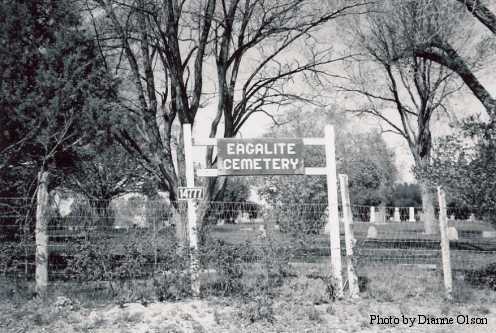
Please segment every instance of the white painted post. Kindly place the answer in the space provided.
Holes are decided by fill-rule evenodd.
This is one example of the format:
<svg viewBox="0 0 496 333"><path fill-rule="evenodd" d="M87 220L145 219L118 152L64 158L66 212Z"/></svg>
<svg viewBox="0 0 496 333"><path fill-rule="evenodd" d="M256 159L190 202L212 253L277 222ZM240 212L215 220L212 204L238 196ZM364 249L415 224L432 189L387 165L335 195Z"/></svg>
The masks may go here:
<svg viewBox="0 0 496 333"><path fill-rule="evenodd" d="M328 215L329 234L330 240L331 262L331 273L336 285L336 295L339 299L343 297L342 267L341 258L340 235L340 230L338 208L337 185L335 149L335 140L334 127L331 125L326 125L325 130L325 143L327 183Z"/></svg>
<svg viewBox="0 0 496 333"><path fill-rule="evenodd" d="M448 298L451 299L452 293L452 275L450 257L450 252L448 234L447 212L446 207L445 193L443 189L439 186L437 189L440 212L439 213L439 220L441 240L441 246L442 264L443 270L444 282L446 293Z"/></svg>
<svg viewBox="0 0 496 333"><path fill-rule="evenodd" d="M191 289L193 297L198 297L200 294L199 266L198 253L197 219L196 210L194 199L187 199L187 206L188 230L190 248L191 272ZM191 124L183 124L184 151L185 157L186 181L186 187L194 187L194 170L192 148L192 133Z"/></svg>
<svg viewBox="0 0 496 333"><path fill-rule="evenodd" d="M40 171L38 175L37 201L35 233L36 252L35 261L35 290L38 297L44 298L47 296L48 278L48 236L47 232L48 226L48 219L47 212L49 204L49 197L47 188L48 176L48 172L44 171Z"/></svg>
<svg viewBox="0 0 496 333"><path fill-rule="evenodd" d="M415 222L415 212L414 207L409 207L409 222Z"/></svg>
<svg viewBox="0 0 496 333"><path fill-rule="evenodd" d="M371 223L375 223L376 221L375 207L373 206L371 206L370 209L370 213L369 222Z"/></svg>
<svg viewBox="0 0 496 333"><path fill-rule="evenodd" d="M394 214L394 220L395 222L399 222L401 221L399 209L398 207L395 207Z"/></svg>
<svg viewBox="0 0 496 333"><path fill-rule="evenodd" d="M344 174L340 174L339 176L341 199L343 210L344 231L345 235L346 262L347 268L347 274L349 286L350 298L357 298L359 293L358 280L353 265L353 245L354 241L353 232L351 228L352 213L351 210L348 186L348 176Z"/></svg>

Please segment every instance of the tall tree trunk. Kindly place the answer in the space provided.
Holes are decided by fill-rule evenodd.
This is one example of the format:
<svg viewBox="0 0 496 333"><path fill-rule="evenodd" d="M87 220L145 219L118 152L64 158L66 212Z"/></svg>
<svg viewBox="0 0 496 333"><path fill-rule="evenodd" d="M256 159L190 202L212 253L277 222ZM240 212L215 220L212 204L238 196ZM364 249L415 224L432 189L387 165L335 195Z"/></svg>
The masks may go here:
<svg viewBox="0 0 496 333"><path fill-rule="evenodd" d="M432 137L429 125L432 110L426 107L420 113L417 120L418 128L418 132L414 149L413 150L414 159L417 167L423 168L430 164L430 159L432 147ZM423 213L422 216L424 224L424 230L425 234L434 234L435 232L434 200L434 193L427 182L422 179L419 180L421 190L422 208Z"/></svg>
<svg viewBox="0 0 496 333"><path fill-rule="evenodd" d="M435 224L434 205L433 201L434 197L432 189L424 182L420 182L422 205L422 215L424 226L424 230L425 234L434 234L436 230L435 229Z"/></svg>
<svg viewBox="0 0 496 333"><path fill-rule="evenodd" d="M176 201L174 205L173 213L173 217L175 225L176 237L179 243L184 247L188 247L188 231L187 227L188 225L186 204L183 202ZM184 144L184 135L182 125L179 132L179 136L176 148L177 174L177 178L178 186L186 186L186 182ZM175 192L178 189L174 189Z"/></svg>
<svg viewBox="0 0 496 333"><path fill-rule="evenodd" d="M104 230L113 226L114 220L110 210L110 205L111 199L97 199L93 201L90 201L91 205L96 211L96 215L97 223L96 227L99 229Z"/></svg>
<svg viewBox="0 0 496 333"><path fill-rule="evenodd" d="M418 179L421 191L422 209L421 219L424 224L424 233L429 235L435 233L435 226L434 203L433 201L434 197L434 193L428 183L423 179ZM420 139L417 144L415 158L416 167L422 169L430 163L430 154L431 146L430 131L427 131L429 134Z"/></svg>

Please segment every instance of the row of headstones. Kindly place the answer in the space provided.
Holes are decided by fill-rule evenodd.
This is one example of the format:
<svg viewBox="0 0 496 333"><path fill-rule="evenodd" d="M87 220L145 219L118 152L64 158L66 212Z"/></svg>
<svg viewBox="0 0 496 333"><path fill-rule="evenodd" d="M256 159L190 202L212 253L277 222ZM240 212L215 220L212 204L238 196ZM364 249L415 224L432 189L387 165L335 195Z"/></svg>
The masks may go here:
<svg viewBox="0 0 496 333"><path fill-rule="evenodd" d="M448 240L458 240L459 238L458 232L456 228L454 227L448 227L448 233L447 231ZM367 238L378 238L378 231L376 227L374 226L370 226L367 231ZM496 238L496 231L482 231L481 236L483 238Z"/></svg>
<svg viewBox="0 0 496 333"><path fill-rule="evenodd" d="M379 212L376 212L375 206L371 206L370 209L369 222L372 223L378 223L385 222L386 218L386 216L385 207L379 207ZM396 222L400 222L401 220L399 207L395 207L394 212L392 219L392 221ZM408 222L415 222L415 211L414 207L409 207L409 217Z"/></svg>
<svg viewBox="0 0 496 333"><path fill-rule="evenodd" d="M375 206L371 206L370 208L369 223L384 223L386 219L385 207L379 207L379 212L376 212ZM399 206L394 208L394 213L390 220L394 222L401 222L401 218ZM415 207L409 207L408 222L416 222L415 213ZM475 221L475 216L472 212L467 220L471 221ZM455 220L454 214L451 214L448 219L451 220Z"/></svg>

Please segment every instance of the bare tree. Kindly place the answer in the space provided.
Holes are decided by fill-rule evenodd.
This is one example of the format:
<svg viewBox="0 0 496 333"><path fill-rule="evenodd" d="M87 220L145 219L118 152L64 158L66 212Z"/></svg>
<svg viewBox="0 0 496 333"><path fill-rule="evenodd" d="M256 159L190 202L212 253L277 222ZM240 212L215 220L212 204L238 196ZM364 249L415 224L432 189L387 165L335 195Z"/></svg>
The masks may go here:
<svg viewBox="0 0 496 333"><path fill-rule="evenodd" d="M174 123L177 117L181 124L188 123L193 124L200 105L203 82L203 66L216 0L199 1L155 0L118 1L114 0L86 0L85 4L102 54L106 57L109 70L113 69L117 75L127 78L132 84L131 95L137 97L137 104L130 100L122 103L123 112L120 120L121 124L114 132L117 139L127 151L138 158L144 169L158 181L161 189L168 191L171 202L177 207L176 190L182 181L176 168L172 143ZM184 238L184 224L176 222L178 237Z"/></svg>
<svg viewBox="0 0 496 333"><path fill-rule="evenodd" d="M134 93L138 98L138 104L125 104L129 118L127 127L121 127L116 133L120 142L127 150L140 157L144 167L160 181L163 189L169 191L171 201L176 202L176 189L180 180L174 165L171 143L173 123L177 116L181 123L193 123L200 104L203 80L202 74L205 51L215 6L215 0L210 0L198 4L198 14L191 14L185 6L186 2L173 0L163 1L142 0L130 1L96 0L87 2L87 7L93 18L98 10L103 10L109 21L99 23L94 20L95 34L99 39L104 54L113 55L112 51L117 50L118 60L114 59L116 74L129 76L134 86ZM187 25L196 20L197 34L190 33L190 36L184 36L182 24ZM122 64L123 57L127 61L127 65ZM109 24L109 29L103 24Z"/></svg>
<svg viewBox="0 0 496 333"><path fill-rule="evenodd" d="M397 56L402 57L414 52L417 56L433 61L448 68L458 74L459 76L477 99L481 102L491 119L496 119L496 100L476 76L477 63L460 54L459 50L453 45L453 41L447 38L445 31L450 30L452 26L457 25L462 26L462 32L468 30L470 23L462 18L461 12L466 11L465 15L472 15L479 21L494 35L496 35L496 16L485 3L484 1L474 0L444 0L442 1L423 1L424 7L430 11L429 15L433 17L441 17L440 12L445 19L440 20L439 30L430 32L429 38L421 38L408 45L404 45L403 52L399 52ZM480 54L486 53L492 49L492 45L485 38L477 37L482 40L481 46L476 48L473 56L480 58ZM495 43L494 36L490 42Z"/></svg>
<svg viewBox="0 0 496 333"><path fill-rule="evenodd" d="M457 1L465 6L470 13L489 29L492 33L496 35L496 15L490 10L488 6L483 3L483 1L477 0L455 0Z"/></svg>
<svg viewBox="0 0 496 333"><path fill-rule="evenodd" d="M256 113L264 113L275 121L273 111L297 101L312 103L304 94L292 91L289 87L292 81L302 81L309 76L326 76L325 65L343 59L334 55L332 48L319 45L316 34L325 28L332 29L327 23L342 16L360 13L365 7L366 1L356 1L336 2L332 4L303 0L278 1L268 0L222 0L216 13L216 19L213 24L213 50L217 72L218 99L216 115L210 126L210 137L216 137L219 129L219 125L223 124L223 137L235 137L250 117ZM225 183L216 179L210 179L208 195L215 199ZM211 167L217 162L212 149L208 149L205 163Z"/></svg>
<svg viewBox="0 0 496 333"><path fill-rule="evenodd" d="M138 104L125 103L127 126L121 127L116 133L119 140L128 151L139 157L144 167L162 183L162 188L169 191L172 202L176 200L176 188L181 180L174 162L171 140L174 136L172 124L178 115L180 123L194 123L196 115L205 99L203 95L203 67L208 55L214 55L217 70L218 100L217 114L211 125L210 137L215 137L220 123L224 119L224 137L234 137L250 116L257 112L269 114L270 107L283 105L294 99L303 99L302 95L287 91L285 87L298 73L313 74L322 73L322 66L337 59L331 58L329 49L319 49L314 35L315 31L326 23L340 16L359 12L366 1L358 0L318 4L309 0L274 1L264 0L197 1L153 0L120 1L114 0L86 0L86 5L93 28L103 54L107 56L109 67L113 67L119 76L129 76L133 84L133 93L138 96ZM306 58L288 57L298 43L307 51ZM211 165L216 161L210 150L206 162ZM180 167L183 162L179 155L178 162ZM107 18L102 18L102 11Z"/></svg>
<svg viewBox="0 0 496 333"><path fill-rule="evenodd" d="M354 30L362 56L357 59L356 66L349 83L339 88L345 92L358 94L363 97L363 104L352 110L361 114L372 115L389 125L387 131L397 134L404 138L408 145L416 166L420 167L430 163L432 140L430 125L434 113L446 110L445 104L447 97L459 88L452 79L454 73L431 60L420 57L413 52L407 55L403 54L399 61L396 56L399 52L403 52L403 46L412 42L406 38L416 38L415 35L401 33L405 31L434 28L429 16L425 14L426 6L420 1L405 1L403 7L394 6L394 1L385 1L376 8L376 13L368 14L362 27L354 20ZM425 232L429 234L434 232L434 221L433 193L422 179L418 179L421 185Z"/></svg>

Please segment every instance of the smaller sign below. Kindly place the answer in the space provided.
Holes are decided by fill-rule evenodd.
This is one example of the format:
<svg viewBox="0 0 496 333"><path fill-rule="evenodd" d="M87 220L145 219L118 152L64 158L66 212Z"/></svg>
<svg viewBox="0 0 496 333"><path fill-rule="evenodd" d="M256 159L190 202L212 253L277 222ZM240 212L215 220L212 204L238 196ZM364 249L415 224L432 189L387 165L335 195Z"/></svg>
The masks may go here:
<svg viewBox="0 0 496 333"><path fill-rule="evenodd" d="M200 200L204 198L204 188L202 187L178 187L178 200L199 199L201 199Z"/></svg>

